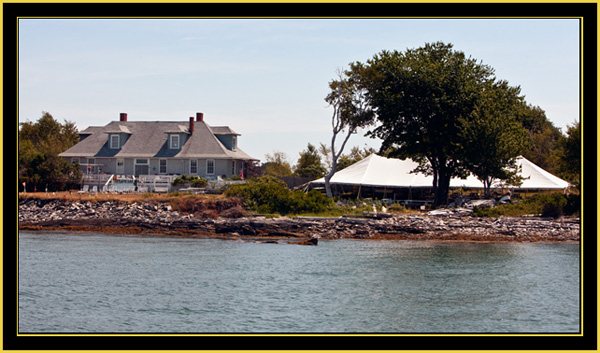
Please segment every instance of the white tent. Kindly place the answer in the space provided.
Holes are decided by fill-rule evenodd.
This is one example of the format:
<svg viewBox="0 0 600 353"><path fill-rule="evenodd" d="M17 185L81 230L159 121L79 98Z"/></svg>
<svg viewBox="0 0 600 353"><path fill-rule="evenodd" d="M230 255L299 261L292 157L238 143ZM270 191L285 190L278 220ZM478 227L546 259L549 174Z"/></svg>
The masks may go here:
<svg viewBox="0 0 600 353"><path fill-rule="evenodd" d="M422 174L410 174L409 172L415 169L419 165L410 159L404 160L394 159L390 159L372 154L366 158L334 174L330 183L337 184L390 187L429 187L433 184L430 178ZM317 184L325 183L323 178L311 182Z"/></svg>
<svg viewBox="0 0 600 353"><path fill-rule="evenodd" d="M555 176L536 165L520 155L517 159L517 165L521 168L519 175L525 179L519 187L514 187L517 189L564 189L570 186L568 182Z"/></svg>
<svg viewBox="0 0 600 353"><path fill-rule="evenodd" d="M391 188L419 188L432 187L433 177L418 173L411 173L419 164L411 160L390 159L373 154L366 158L334 174L331 180L331 184L346 185L354 185ZM547 172L523 157L519 156L516 163L522 168L519 175L525 179L521 186L514 189L563 189L568 187L569 183ZM483 188L483 183L471 174L467 179L452 178L449 187L456 188ZM310 182L313 184L324 184L324 178Z"/></svg>

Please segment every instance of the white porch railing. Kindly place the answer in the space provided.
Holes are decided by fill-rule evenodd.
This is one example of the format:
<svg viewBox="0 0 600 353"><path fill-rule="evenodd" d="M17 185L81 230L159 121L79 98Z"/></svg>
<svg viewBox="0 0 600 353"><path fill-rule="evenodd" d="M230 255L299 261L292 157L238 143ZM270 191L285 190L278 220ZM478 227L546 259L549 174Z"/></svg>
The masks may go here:
<svg viewBox="0 0 600 353"><path fill-rule="evenodd" d="M82 177L82 188L80 192L89 192L89 190L94 190L106 192L146 192L169 193L174 189L171 183L180 175L141 175L137 177L130 175L106 174L89 174ZM208 189L212 189L216 190L221 188L226 185L245 183L245 181L228 181L222 180L219 176L211 180L208 181Z"/></svg>
<svg viewBox="0 0 600 353"><path fill-rule="evenodd" d="M171 183L174 179L178 177L177 175L140 175L138 178L138 190L144 192L162 192L166 193L170 192L171 188Z"/></svg>

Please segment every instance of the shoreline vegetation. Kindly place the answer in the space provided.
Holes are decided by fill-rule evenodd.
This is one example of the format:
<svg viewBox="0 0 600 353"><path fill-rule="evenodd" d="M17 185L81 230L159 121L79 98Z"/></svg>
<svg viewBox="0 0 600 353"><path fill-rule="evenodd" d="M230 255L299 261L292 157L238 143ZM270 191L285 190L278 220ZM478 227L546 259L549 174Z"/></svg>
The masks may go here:
<svg viewBox="0 0 600 353"><path fill-rule="evenodd" d="M48 231L72 231L163 236L170 237L210 238L271 243L285 243L305 245L317 245L319 239L353 239L487 242L545 242L578 243L580 239L580 218L504 217L475 217L459 212L451 212L435 215L422 212L405 210L391 213L366 212L359 208L345 215L313 215L309 214L289 216L259 215L248 212L239 198L222 195L93 194L72 192L19 194L19 230ZM348 208L341 211L352 211Z"/></svg>

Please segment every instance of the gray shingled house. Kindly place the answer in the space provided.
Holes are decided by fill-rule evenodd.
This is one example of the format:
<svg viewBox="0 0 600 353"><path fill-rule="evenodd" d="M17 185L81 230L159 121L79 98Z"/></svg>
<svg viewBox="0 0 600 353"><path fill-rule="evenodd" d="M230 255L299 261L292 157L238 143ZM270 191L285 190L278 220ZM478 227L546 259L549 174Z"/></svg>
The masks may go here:
<svg viewBox="0 0 600 353"><path fill-rule="evenodd" d="M146 176L151 175L195 175L212 180L218 177L227 178L246 174L247 162L254 159L237 147L239 134L226 126L209 126L204 120L202 113L196 113L196 119L190 116L189 121L127 121L127 114L121 112L119 121L113 121L102 127L91 126L80 132L80 142L59 155L71 162L79 161L84 175Z"/></svg>

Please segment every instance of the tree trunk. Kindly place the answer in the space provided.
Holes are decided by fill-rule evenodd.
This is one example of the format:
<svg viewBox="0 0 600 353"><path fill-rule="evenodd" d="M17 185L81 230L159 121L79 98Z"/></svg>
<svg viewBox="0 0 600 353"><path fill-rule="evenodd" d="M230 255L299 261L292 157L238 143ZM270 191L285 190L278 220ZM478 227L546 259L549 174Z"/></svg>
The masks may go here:
<svg viewBox="0 0 600 353"><path fill-rule="evenodd" d="M328 198L332 198L333 197L330 180L335 172L335 170L333 167L332 170L324 177L325 183L326 194Z"/></svg>
<svg viewBox="0 0 600 353"><path fill-rule="evenodd" d="M491 195L490 190L491 186L491 182L486 178L483 182L484 186L484 198L489 199Z"/></svg>
<svg viewBox="0 0 600 353"><path fill-rule="evenodd" d="M434 206L437 206L437 198L439 186L439 182L437 181L439 180L438 176L438 172L434 170L433 177L433 185L434 201Z"/></svg>
<svg viewBox="0 0 600 353"><path fill-rule="evenodd" d="M328 198L332 198L333 196L331 188L330 180L335 173L337 169L337 162L343 151L347 142L352 134L354 130L353 128L348 128L348 132L344 139L339 151L336 154L335 147L335 143L339 130L334 129L334 131L331 143L332 167L329 173L324 177L325 181L326 194Z"/></svg>
<svg viewBox="0 0 600 353"><path fill-rule="evenodd" d="M434 206L437 207L442 205L446 205L448 203L448 199L449 187L451 176L445 169L442 169L437 172L438 174L436 179L434 176L434 180L437 179L437 188L434 188L435 192Z"/></svg>

